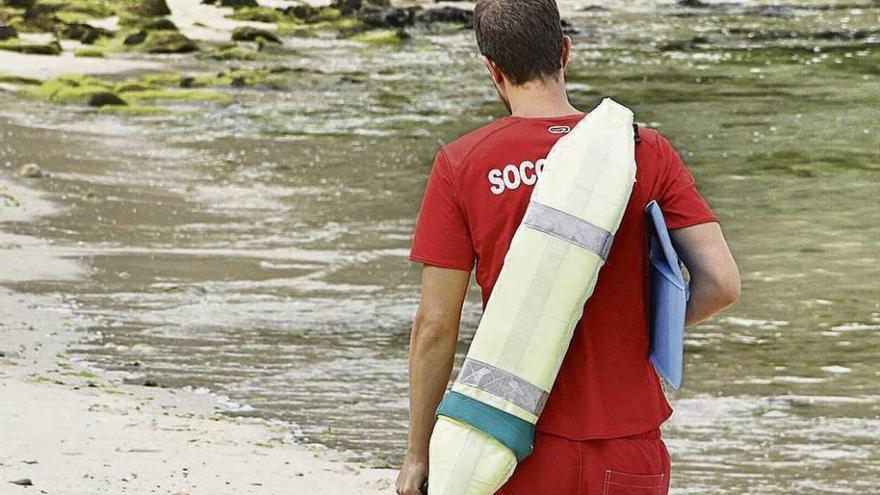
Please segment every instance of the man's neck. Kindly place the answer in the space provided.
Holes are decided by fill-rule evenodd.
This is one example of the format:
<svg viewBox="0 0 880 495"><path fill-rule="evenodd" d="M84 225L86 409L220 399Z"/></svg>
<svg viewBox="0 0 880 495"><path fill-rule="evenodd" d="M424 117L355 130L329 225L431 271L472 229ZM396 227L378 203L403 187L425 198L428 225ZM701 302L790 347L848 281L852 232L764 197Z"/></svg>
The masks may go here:
<svg viewBox="0 0 880 495"><path fill-rule="evenodd" d="M571 105L568 100L563 81L560 77L560 81L544 82L530 82L520 86L509 87L508 96L511 109L511 115L521 117L556 117L580 113L580 111Z"/></svg>

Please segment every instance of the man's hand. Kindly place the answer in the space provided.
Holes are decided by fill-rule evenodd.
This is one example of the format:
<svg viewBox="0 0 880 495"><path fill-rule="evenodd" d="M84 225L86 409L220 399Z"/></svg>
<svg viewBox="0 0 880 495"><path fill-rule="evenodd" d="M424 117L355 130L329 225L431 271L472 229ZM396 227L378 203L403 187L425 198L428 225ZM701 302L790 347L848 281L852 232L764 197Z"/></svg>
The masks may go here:
<svg viewBox="0 0 880 495"><path fill-rule="evenodd" d="M709 222L684 228L671 230L670 235L674 245L690 275L691 298L688 303L686 320L688 325L704 320L736 302L740 295L740 279L737 266L718 223Z"/></svg>
<svg viewBox="0 0 880 495"><path fill-rule="evenodd" d="M421 487L428 475L427 459L413 459L407 455L399 474L396 483L396 493L399 495L428 495L421 492Z"/></svg>
<svg viewBox="0 0 880 495"><path fill-rule="evenodd" d="M470 272L429 266L425 266L422 273L422 283L421 300L415 317L410 340L409 370L410 374L410 425L407 456L397 481L397 494L420 495L420 487L427 477L429 443L435 420L434 413L447 387L452 370L462 308L470 277Z"/></svg>

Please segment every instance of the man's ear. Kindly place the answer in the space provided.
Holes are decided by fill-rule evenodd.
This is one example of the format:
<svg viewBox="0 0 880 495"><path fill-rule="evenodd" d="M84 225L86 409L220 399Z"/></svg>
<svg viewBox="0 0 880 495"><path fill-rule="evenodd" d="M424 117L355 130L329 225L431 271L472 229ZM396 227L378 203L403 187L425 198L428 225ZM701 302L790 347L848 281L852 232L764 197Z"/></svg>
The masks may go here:
<svg viewBox="0 0 880 495"><path fill-rule="evenodd" d="M571 38L567 35L563 35L563 42L561 58L561 65L563 70L566 68L570 60L572 44Z"/></svg>
<svg viewBox="0 0 880 495"><path fill-rule="evenodd" d="M505 77L501 70L498 68L497 64L486 56L482 56L483 61L492 78L496 85L502 88Z"/></svg>

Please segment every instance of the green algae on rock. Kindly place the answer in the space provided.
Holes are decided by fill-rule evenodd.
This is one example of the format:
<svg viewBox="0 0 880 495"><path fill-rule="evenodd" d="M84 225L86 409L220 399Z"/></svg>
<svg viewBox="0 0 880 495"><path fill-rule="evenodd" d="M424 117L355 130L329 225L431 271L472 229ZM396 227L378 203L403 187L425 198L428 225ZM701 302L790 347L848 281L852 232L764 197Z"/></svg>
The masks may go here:
<svg viewBox="0 0 880 495"><path fill-rule="evenodd" d="M386 30L372 30L357 34L351 37L351 40L365 43L381 45L383 44L388 45L398 44L410 38L410 35L405 31L401 29L395 30L388 29Z"/></svg>
<svg viewBox="0 0 880 495"><path fill-rule="evenodd" d="M179 53L186 53L198 51L199 47L195 42L179 32L175 31L154 31L148 33L140 47L144 51L148 53L160 54Z"/></svg>
<svg viewBox="0 0 880 495"><path fill-rule="evenodd" d="M108 83L92 77L79 75L63 75L46 81L35 87L27 87L22 90L25 94L55 103L74 104L88 104L92 96L102 93L112 92L112 88Z"/></svg>
<svg viewBox="0 0 880 495"><path fill-rule="evenodd" d="M153 17L170 15L171 11L168 6L165 0L140 0L137 5L132 8L133 12L143 15Z"/></svg>
<svg viewBox="0 0 880 495"><path fill-rule="evenodd" d="M280 44L281 40L274 34L266 30L249 26L239 26L234 29L231 35L231 39L234 41L257 41L261 39L267 42Z"/></svg>
<svg viewBox="0 0 880 495"><path fill-rule="evenodd" d="M12 51L27 54L50 55L58 55L63 51L60 45L57 41L53 41L46 43L39 43L26 41L15 38L11 38L0 42L0 50Z"/></svg>
<svg viewBox="0 0 880 495"><path fill-rule="evenodd" d="M256 51L249 48L237 45L232 45L230 46L220 46L217 50L204 54L203 57L214 60L255 60L260 54Z"/></svg>
<svg viewBox="0 0 880 495"><path fill-rule="evenodd" d="M106 57L104 51L98 48L79 48L74 51L74 56L77 57L100 58Z"/></svg>
<svg viewBox="0 0 880 495"><path fill-rule="evenodd" d="M136 91L123 93L127 99L134 101L141 101L145 100L158 101L162 100L173 101L212 102L227 104L231 102L231 97L226 94L214 91L175 89L152 89L150 90Z"/></svg>
<svg viewBox="0 0 880 495"><path fill-rule="evenodd" d="M235 10L233 13L227 16L232 19L238 20L271 23L276 23L282 21L285 16L284 12L268 7L259 6L257 7L247 7Z"/></svg>

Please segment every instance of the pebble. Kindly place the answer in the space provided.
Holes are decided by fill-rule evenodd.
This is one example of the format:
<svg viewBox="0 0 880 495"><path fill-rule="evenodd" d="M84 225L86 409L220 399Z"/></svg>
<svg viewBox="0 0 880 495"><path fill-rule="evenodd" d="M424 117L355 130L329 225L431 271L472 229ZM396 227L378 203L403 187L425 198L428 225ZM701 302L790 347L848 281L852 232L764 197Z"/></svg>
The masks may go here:
<svg viewBox="0 0 880 495"><path fill-rule="evenodd" d="M13 481L10 481L10 483L21 486L32 486L34 485L30 478L24 478L22 479L17 480Z"/></svg>
<svg viewBox="0 0 880 495"><path fill-rule="evenodd" d="M33 163L29 163L22 166L19 171L19 175L24 178L41 178L47 176L47 175L37 164Z"/></svg>

